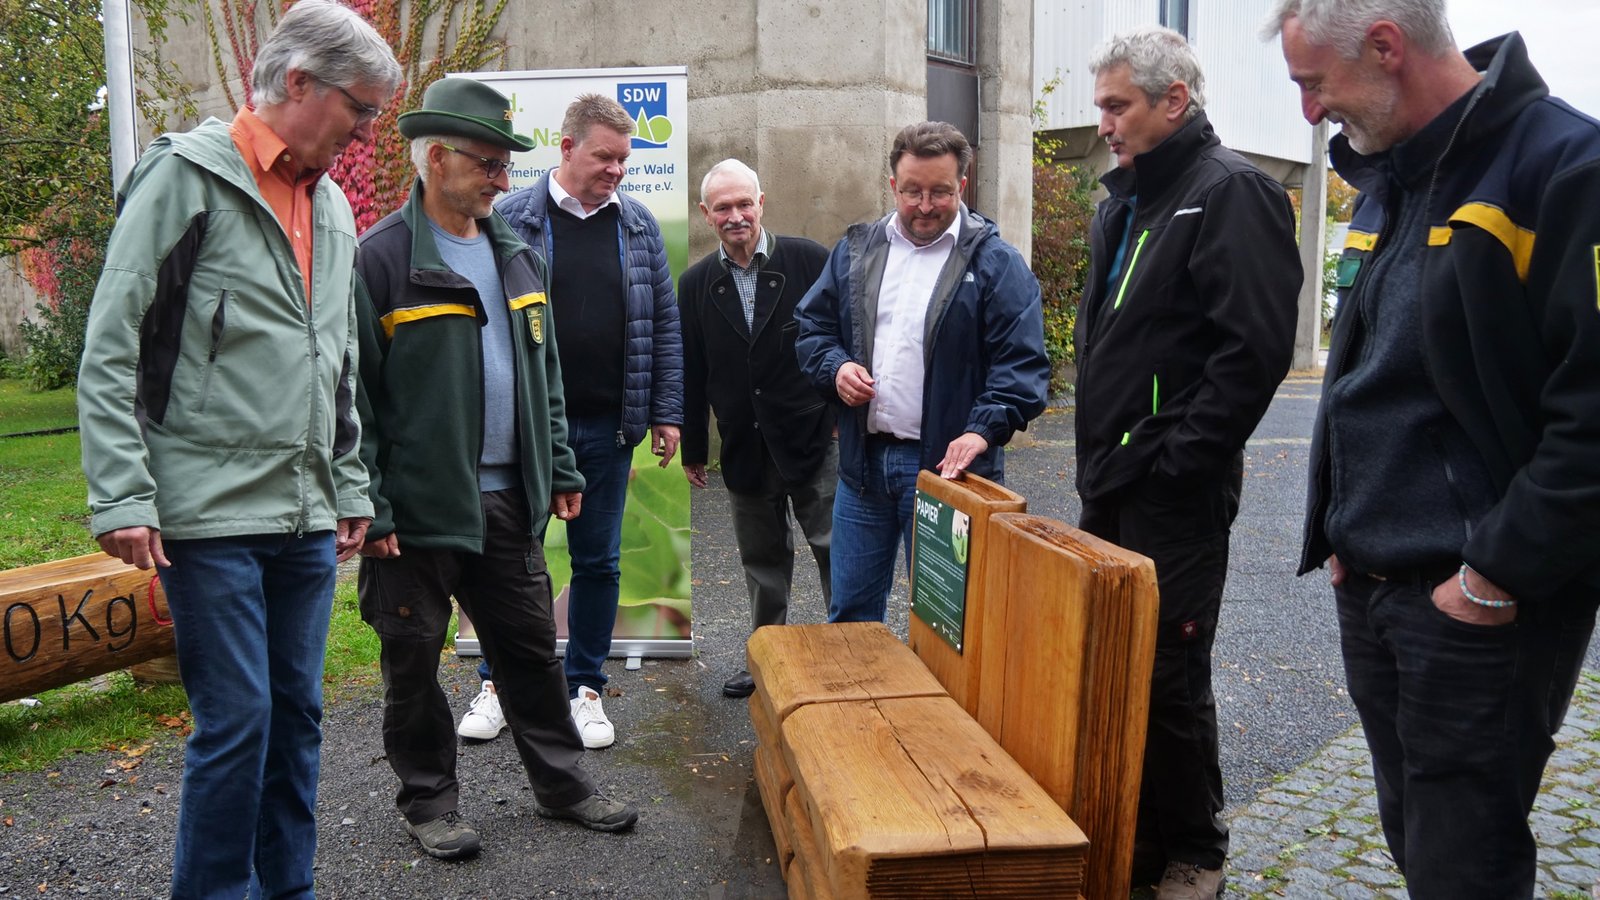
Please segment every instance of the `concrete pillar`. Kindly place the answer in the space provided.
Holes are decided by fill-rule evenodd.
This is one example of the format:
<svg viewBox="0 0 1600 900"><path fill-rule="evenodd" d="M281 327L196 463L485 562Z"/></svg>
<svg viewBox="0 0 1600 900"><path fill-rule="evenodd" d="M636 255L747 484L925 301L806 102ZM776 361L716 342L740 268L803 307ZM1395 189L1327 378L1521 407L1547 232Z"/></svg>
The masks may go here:
<svg viewBox="0 0 1600 900"><path fill-rule="evenodd" d="M755 108L757 167L763 174L772 228L833 245L851 223L876 219L891 209L887 160L893 137L903 126L926 118L926 6L922 0L881 0L846 11L833 3L762 0L757 5L757 70L749 103Z"/></svg>
<svg viewBox="0 0 1600 900"><path fill-rule="evenodd" d="M136 129L138 117L135 100L133 54L129 0L105 0L102 9L107 86L106 108L109 120L113 190L121 187L139 155Z"/></svg>
<svg viewBox="0 0 1600 900"><path fill-rule="evenodd" d="M12 356L20 356L25 349L20 330L20 323L25 319L31 319L39 298L21 271L21 258L15 254L0 258L0 353Z"/></svg>
<svg viewBox="0 0 1600 900"><path fill-rule="evenodd" d="M1293 369L1307 369L1316 367L1321 334L1322 268L1326 247L1326 190L1328 125L1325 121L1314 127L1312 134L1312 158L1306 169L1301 199L1300 258L1305 277L1299 297L1299 313L1292 365Z"/></svg>
<svg viewBox="0 0 1600 900"><path fill-rule="evenodd" d="M1032 197L1033 98L1036 87L1033 83L1033 4L1027 0L1003 0L977 4L980 142L982 148L972 177L979 212L996 221L1002 236L1031 261Z"/></svg>

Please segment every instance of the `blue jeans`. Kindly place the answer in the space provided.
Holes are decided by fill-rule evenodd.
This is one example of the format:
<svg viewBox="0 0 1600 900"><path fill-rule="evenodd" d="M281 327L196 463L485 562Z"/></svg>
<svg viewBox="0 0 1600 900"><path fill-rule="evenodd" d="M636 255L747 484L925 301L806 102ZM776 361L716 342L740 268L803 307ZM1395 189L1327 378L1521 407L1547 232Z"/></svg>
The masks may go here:
<svg viewBox="0 0 1600 900"><path fill-rule="evenodd" d="M1414 900L1441 898L1532 898L1536 879L1536 843L1527 820L1579 674L1594 622L1596 599L1578 592L1520 604L1515 622L1498 627L1461 623L1437 609L1430 596L1435 584L1457 576L1447 563L1432 571L1380 581L1353 573L1335 590L1348 688L1358 711L1372 755L1381 820L1386 840Z"/></svg>
<svg viewBox="0 0 1600 900"><path fill-rule="evenodd" d="M920 446L915 442L888 442L869 438L865 444L866 480L860 492L841 482L835 491L831 551L831 596L828 621L885 621L887 598L892 588L897 544L903 547L909 573L916 482L920 469Z"/></svg>
<svg viewBox="0 0 1600 900"><path fill-rule="evenodd" d="M186 749L172 884L173 898L255 897L260 898L311 898L316 840L315 809L321 735L323 666L335 578L334 542L331 531L297 537L288 533L163 542L172 566L159 572L173 620L178 663L195 724Z"/></svg>
<svg viewBox="0 0 1600 900"><path fill-rule="evenodd" d="M601 665L609 655L619 596L621 528L633 453L632 446L618 446L618 421L610 418L596 419L569 418L569 442L586 483L579 517L567 522L567 539L572 568L568 606L568 638L564 666L570 696L575 697L581 685L600 693L607 680Z"/></svg>

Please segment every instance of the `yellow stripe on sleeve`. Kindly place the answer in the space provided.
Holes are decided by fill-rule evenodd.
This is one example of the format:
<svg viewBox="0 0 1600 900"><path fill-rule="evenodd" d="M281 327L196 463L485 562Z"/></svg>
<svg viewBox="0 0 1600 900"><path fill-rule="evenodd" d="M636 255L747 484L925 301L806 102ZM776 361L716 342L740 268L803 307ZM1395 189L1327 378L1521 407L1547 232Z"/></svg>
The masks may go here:
<svg viewBox="0 0 1600 900"><path fill-rule="evenodd" d="M1348 231L1345 243L1345 249L1353 249L1361 251L1373 251L1379 236L1375 233Z"/></svg>
<svg viewBox="0 0 1600 900"><path fill-rule="evenodd" d="M1505 246L1512 258L1519 280L1526 283L1535 241L1535 232L1515 224L1503 210L1485 203L1470 203L1464 205L1451 214L1449 221L1472 225L1489 233ZM1434 243L1430 234L1430 244ZM1449 243L1447 239L1440 243Z"/></svg>
<svg viewBox="0 0 1600 900"><path fill-rule="evenodd" d="M535 292L522 295L507 302L511 310L518 310L530 305L544 304L548 301L544 292Z"/></svg>
<svg viewBox="0 0 1600 900"><path fill-rule="evenodd" d="M392 339L396 325L443 315L461 315L476 318L477 313L475 307L463 304L435 304L426 306L395 310L381 317L380 322L387 337Z"/></svg>

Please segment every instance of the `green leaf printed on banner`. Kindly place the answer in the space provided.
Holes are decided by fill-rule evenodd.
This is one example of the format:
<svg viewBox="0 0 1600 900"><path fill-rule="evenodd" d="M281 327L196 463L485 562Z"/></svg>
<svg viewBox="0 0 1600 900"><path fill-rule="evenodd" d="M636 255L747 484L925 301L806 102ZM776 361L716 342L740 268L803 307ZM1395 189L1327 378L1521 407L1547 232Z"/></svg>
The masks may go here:
<svg viewBox="0 0 1600 900"><path fill-rule="evenodd" d="M690 639L690 509L687 483L677 458L665 468L659 467L659 459L651 453L648 438L635 449L622 525L620 590L618 620L614 635L636 638ZM571 572L565 523L551 518L545 537L546 556L553 587L558 593L570 580Z"/></svg>

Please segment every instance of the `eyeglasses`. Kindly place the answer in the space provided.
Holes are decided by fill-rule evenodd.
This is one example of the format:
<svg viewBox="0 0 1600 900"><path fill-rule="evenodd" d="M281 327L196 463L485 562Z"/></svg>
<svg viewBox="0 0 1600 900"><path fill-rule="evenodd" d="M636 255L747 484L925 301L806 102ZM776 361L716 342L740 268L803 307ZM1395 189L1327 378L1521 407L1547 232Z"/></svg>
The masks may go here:
<svg viewBox="0 0 1600 900"><path fill-rule="evenodd" d="M947 204L956 196L956 192L951 189L942 187L929 190L921 190L901 189L897 191L900 198L907 203L919 205L926 201L935 206Z"/></svg>
<svg viewBox="0 0 1600 900"><path fill-rule="evenodd" d="M493 179L509 169L510 161L501 159L478 156L442 142L435 142L439 146L472 159L488 178Z"/></svg>
<svg viewBox="0 0 1600 900"><path fill-rule="evenodd" d="M381 112L381 108L362 102L343 87L336 85L330 85L346 97L354 107L357 113L356 122L358 126L372 123Z"/></svg>

